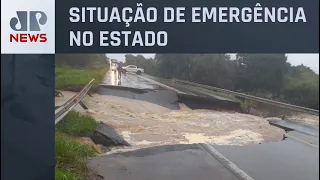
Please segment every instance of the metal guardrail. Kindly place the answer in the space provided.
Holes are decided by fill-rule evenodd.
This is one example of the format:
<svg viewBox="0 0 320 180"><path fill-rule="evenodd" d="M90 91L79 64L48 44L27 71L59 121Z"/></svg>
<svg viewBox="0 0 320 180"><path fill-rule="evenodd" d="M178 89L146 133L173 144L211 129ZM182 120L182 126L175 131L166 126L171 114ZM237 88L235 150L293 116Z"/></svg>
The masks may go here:
<svg viewBox="0 0 320 180"><path fill-rule="evenodd" d="M55 124L57 124L63 117L75 107L85 96L91 88L93 84L94 80L93 78L79 93L75 95L67 101L57 109L55 111Z"/></svg>
<svg viewBox="0 0 320 180"><path fill-rule="evenodd" d="M193 85L191 86L201 87L207 89L221 92L237 96L241 97L255 101L273 105L278 106L284 108L290 109L295 111L309 113L315 115L319 115L319 110L312 109L304 107L294 105L280 102L262 98L254 96L236 92L220 88L210 86L206 85L199 84L197 83L180 80L175 79L175 83L179 83L187 85Z"/></svg>

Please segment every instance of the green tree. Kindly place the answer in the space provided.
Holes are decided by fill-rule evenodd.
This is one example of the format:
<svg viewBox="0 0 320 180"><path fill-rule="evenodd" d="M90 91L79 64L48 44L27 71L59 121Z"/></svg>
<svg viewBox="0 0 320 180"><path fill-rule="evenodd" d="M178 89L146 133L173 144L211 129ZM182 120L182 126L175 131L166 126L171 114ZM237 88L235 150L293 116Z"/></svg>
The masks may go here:
<svg viewBox="0 0 320 180"><path fill-rule="evenodd" d="M284 86L285 84L284 91L284 99L288 102L290 103L315 109L319 109L319 75L317 74L309 68L303 65L299 65L301 66L293 66L289 68L288 72L285 77Z"/></svg>
<svg viewBox="0 0 320 180"><path fill-rule="evenodd" d="M238 82L237 87L249 92L258 91L269 92L273 94L277 97L279 97L283 88L283 81L284 75L287 70L287 58L285 54L237 54L237 61L239 65L238 74Z"/></svg>
<svg viewBox="0 0 320 180"><path fill-rule="evenodd" d="M172 78L174 77L179 79L192 81L204 84L217 86L223 88L234 89L234 80L236 72L237 63L230 60L230 56L225 54L156 54L155 58L157 62L157 69L158 75L167 78Z"/></svg>

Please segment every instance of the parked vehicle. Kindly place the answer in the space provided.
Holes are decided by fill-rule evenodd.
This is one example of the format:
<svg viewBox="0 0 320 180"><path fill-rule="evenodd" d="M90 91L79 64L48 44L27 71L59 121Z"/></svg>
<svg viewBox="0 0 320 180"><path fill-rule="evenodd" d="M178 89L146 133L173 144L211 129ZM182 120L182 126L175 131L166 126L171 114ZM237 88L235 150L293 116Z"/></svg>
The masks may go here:
<svg viewBox="0 0 320 180"><path fill-rule="evenodd" d="M138 66L132 65L127 65L129 66L122 67L123 71L123 73L129 72L139 74L137 75L142 75L140 74L144 73L144 69L140 68L136 67Z"/></svg>

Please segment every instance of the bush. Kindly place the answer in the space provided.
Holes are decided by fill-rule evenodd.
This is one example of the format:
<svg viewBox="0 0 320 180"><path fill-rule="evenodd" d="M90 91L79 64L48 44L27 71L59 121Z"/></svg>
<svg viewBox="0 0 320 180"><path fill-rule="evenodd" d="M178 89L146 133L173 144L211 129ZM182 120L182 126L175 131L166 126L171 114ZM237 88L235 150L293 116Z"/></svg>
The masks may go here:
<svg viewBox="0 0 320 180"><path fill-rule="evenodd" d="M240 102L240 106L241 110L247 113L249 113L251 108L256 108L257 104L258 103L252 100L246 99L245 100Z"/></svg>
<svg viewBox="0 0 320 180"><path fill-rule="evenodd" d="M55 69L55 89L64 90L68 90L68 88L74 88L78 89L78 92L80 90L86 85L94 78L95 79L94 83L93 88L99 83L102 81L105 75L108 70L108 67L104 66L92 67L83 68L79 68L68 66L57 66Z"/></svg>

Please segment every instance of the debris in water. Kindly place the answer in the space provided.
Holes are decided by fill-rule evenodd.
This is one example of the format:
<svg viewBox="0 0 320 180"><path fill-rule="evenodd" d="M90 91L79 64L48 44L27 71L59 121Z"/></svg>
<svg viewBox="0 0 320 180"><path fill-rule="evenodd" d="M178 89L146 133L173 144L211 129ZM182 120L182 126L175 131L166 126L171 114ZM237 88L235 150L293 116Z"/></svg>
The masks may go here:
<svg viewBox="0 0 320 180"><path fill-rule="evenodd" d="M238 129L239 130L232 131L229 135L215 136L206 136L203 134L198 133L196 134L184 134L184 136L187 140L187 142L180 142L183 143L187 143L191 144L196 143L208 143L220 145L240 145L256 143L255 144L262 142L264 140L261 134L253 132L248 130Z"/></svg>
<svg viewBox="0 0 320 180"><path fill-rule="evenodd" d="M124 145L126 146L130 146L130 144L126 141L112 128L107 125L103 123L100 123L98 128L94 132L91 138L95 143L96 144L100 144L106 146L120 146Z"/></svg>

